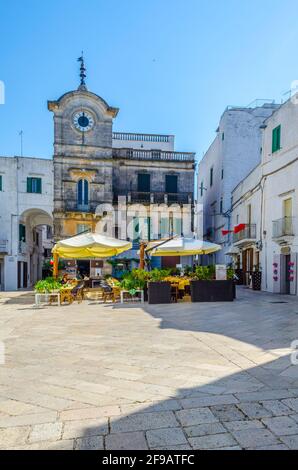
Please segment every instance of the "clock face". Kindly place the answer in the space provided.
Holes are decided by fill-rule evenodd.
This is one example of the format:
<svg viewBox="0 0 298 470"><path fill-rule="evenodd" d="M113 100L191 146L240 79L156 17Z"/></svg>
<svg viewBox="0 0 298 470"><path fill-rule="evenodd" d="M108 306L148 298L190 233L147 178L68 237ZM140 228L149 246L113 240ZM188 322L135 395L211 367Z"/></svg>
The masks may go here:
<svg viewBox="0 0 298 470"><path fill-rule="evenodd" d="M94 125L94 120L92 116L88 112L84 111L81 111L76 113L73 117L73 123L76 129L77 129L82 132L86 132L90 130L91 130Z"/></svg>

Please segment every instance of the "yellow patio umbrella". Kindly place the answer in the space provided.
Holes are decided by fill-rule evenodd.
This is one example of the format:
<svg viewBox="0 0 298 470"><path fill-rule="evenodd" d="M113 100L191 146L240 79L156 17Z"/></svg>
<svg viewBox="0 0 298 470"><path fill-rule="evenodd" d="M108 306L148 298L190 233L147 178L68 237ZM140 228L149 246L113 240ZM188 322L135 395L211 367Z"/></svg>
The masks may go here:
<svg viewBox="0 0 298 470"><path fill-rule="evenodd" d="M86 232L71 238L59 241L53 248L52 251L54 259L54 265L53 274L56 278L58 274L58 262L59 258L73 259L96 258L109 258L120 254L132 248L132 243L127 241L117 239L98 234L99 233Z"/></svg>
<svg viewBox="0 0 298 470"><path fill-rule="evenodd" d="M146 252L150 252L151 256L188 256L210 254L221 250L223 248L219 245L215 244L205 241L192 238L187 238L181 237L172 239L164 243L160 244L160 242L153 242L147 246Z"/></svg>

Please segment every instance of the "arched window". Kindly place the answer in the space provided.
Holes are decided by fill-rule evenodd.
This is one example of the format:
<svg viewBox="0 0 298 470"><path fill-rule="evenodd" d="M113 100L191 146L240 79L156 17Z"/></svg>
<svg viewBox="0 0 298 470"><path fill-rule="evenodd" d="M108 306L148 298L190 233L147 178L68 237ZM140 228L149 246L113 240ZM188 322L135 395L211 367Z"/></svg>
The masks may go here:
<svg viewBox="0 0 298 470"><path fill-rule="evenodd" d="M87 207L89 203L89 185L87 180L82 179L78 181L77 186L77 200L78 206L85 207Z"/></svg>

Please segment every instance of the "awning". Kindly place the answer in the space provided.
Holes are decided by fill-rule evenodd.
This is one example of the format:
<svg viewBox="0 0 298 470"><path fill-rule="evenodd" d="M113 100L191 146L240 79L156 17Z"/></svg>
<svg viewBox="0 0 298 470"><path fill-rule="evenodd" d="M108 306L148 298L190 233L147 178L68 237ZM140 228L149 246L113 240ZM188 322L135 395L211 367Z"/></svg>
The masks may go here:
<svg viewBox="0 0 298 470"><path fill-rule="evenodd" d="M227 256L235 256L240 254L240 252L239 248L231 246L225 254Z"/></svg>
<svg viewBox="0 0 298 470"><path fill-rule="evenodd" d="M59 241L53 248L52 252L60 258L72 258L76 259L93 258L109 258L115 256L132 248L132 243L105 236L95 233L88 232L73 237L71 238Z"/></svg>
<svg viewBox="0 0 298 470"><path fill-rule="evenodd" d="M161 241L152 242L147 246L146 251L150 253L150 255L155 256L190 256L197 255L210 254L221 250L222 246L215 244L209 242L191 238L181 238L183 237L170 240L158 246L161 242Z"/></svg>

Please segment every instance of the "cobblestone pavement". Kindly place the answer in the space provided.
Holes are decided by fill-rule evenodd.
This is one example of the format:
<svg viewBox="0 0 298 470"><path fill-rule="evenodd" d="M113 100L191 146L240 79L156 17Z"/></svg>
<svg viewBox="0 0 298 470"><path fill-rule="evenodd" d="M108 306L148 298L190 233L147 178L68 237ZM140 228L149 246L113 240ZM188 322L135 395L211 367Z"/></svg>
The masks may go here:
<svg viewBox="0 0 298 470"><path fill-rule="evenodd" d="M34 309L32 295L28 293L9 294L4 292L0 297L0 339L5 347L5 362L0 367L0 449L217 449L298 449L298 367L290 364L291 342L298 338L298 298L277 296L239 289L237 301L232 304L183 304L159 306L102 305L87 301L80 305Z"/></svg>

